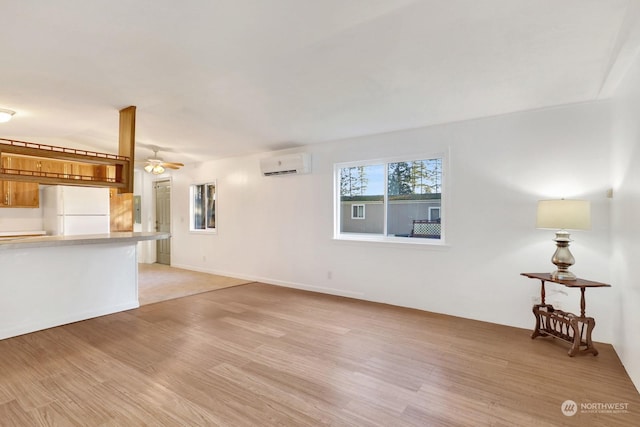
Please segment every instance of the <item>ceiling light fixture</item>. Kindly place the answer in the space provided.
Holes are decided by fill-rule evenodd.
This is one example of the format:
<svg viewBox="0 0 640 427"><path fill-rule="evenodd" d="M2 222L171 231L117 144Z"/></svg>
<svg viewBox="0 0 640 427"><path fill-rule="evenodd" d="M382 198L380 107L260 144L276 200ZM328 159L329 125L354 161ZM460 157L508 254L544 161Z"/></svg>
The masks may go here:
<svg viewBox="0 0 640 427"><path fill-rule="evenodd" d="M184 163L172 162L166 162L161 158L157 157L158 148L152 145L151 147L154 153L153 157L147 159L144 168L145 171L152 174L157 175L164 173L166 169L172 169L176 170L184 166Z"/></svg>
<svg viewBox="0 0 640 427"><path fill-rule="evenodd" d="M2 123L10 121L12 117L15 113L16 112L8 109L6 109L0 108L0 123Z"/></svg>
<svg viewBox="0 0 640 427"><path fill-rule="evenodd" d="M145 171L152 174L157 175L161 174L165 172L165 168L160 164L158 164L148 163L144 168Z"/></svg>

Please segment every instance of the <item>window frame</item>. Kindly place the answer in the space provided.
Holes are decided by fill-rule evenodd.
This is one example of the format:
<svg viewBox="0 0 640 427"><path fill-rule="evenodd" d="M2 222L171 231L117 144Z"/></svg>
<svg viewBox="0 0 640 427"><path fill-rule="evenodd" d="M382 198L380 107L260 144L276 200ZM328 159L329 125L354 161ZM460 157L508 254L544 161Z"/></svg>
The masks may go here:
<svg viewBox="0 0 640 427"><path fill-rule="evenodd" d="M428 153L414 154L402 156L388 157L364 160L334 163L333 167L334 187L334 225L333 240L346 241L388 243L396 243L404 245L443 246L447 245L445 238L447 225L446 216L449 191L448 185L449 157L447 152L440 151ZM427 160L441 158L441 182L440 215L441 231L439 239L429 239L386 235L388 224L388 205L389 201L388 188L388 165L393 163L408 162L419 160ZM361 233L344 233L340 231L341 208L340 191L340 170L343 168L367 166L375 165L383 165L384 175L384 202L383 234Z"/></svg>
<svg viewBox="0 0 640 427"><path fill-rule="evenodd" d="M219 191L217 183L217 180L209 180L209 181L194 183L189 186L189 232L199 234L217 234L218 228L218 197ZM205 192L204 190L205 198L203 202L205 213L204 211L205 229L195 228L195 189L199 186L205 186ZM207 227L210 216L208 211L209 209L208 198L206 189L209 185L214 187L213 203L213 211L214 227Z"/></svg>

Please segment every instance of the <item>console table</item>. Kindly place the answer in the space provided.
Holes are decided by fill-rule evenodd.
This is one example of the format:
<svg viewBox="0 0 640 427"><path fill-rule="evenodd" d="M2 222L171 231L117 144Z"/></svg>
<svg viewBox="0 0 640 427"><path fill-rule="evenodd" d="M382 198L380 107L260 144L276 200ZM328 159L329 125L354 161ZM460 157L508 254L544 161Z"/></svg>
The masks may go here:
<svg viewBox="0 0 640 427"><path fill-rule="evenodd" d="M591 337L592 331L595 326L595 321L593 317L585 317L585 288L609 287L612 285L577 278L576 280L563 280L553 279L549 273L520 273L525 277L541 280L541 303L533 306L533 313L536 319L535 327L531 337L533 339L539 336L553 336L572 344L568 354L571 358L579 353L591 353L595 356L599 353L593 345ZM545 302L545 281L559 284L569 288L581 288L581 300L580 304L581 310L580 316L557 309Z"/></svg>

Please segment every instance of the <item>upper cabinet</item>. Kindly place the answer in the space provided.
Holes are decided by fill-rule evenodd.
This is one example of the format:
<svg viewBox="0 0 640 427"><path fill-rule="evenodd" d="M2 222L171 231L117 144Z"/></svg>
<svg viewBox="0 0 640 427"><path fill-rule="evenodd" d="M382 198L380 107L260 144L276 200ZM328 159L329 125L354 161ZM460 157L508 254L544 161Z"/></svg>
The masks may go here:
<svg viewBox="0 0 640 427"><path fill-rule="evenodd" d="M47 175L54 176L57 174L65 174L67 169L66 162L49 159L38 159L36 166L37 170Z"/></svg>
<svg viewBox="0 0 640 427"><path fill-rule="evenodd" d="M130 157L120 155L96 152L0 138L0 207L24 207L37 208L39 204L39 185L67 185L101 187L108 187L115 190L119 193L132 191L132 166Z"/></svg>
<svg viewBox="0 0 640 427"><path fill-rule="evenodd" d="M86 163L16 155L1 155L0 161L3 171L8 174L16 174L33 179L37 177L48 179L55 178L63 179L66 184L114 181L116 174L116 167L112 165L99 165ZM5 180L0 182L0 207L25 208L39 208L39 181L14 181Z"/></svg>
<svg viewBox="0 0 640 427"><path fill-rule="evenodd" d="M39 208L39 185L36 183L12 181L0 181L1 194L0 207L23 208Z"/></svg>
<svg viewBox="0 0 640 427"><path fill-rule="evenodd" d="M33 182L41 184L86 186L115 188L120 192L127 191L132 184L129 177L132 167L131 161L129 157L113 154L93 152L85 150L66 148L28 142L9 140L0 138L0 159L2 159L0 171L0 181L12 181Z"/></svg>
<svg viewBox="0 0 640 427"><path fill-rule="evenodd" d="M0 207L31 208L35 208L39 207L39 187L38 183L34 182L6 181L0 181ZM29 158L17 157L1 157L0 163L5 170L12 170L33 169L37 167L37 160Z"/></svg>

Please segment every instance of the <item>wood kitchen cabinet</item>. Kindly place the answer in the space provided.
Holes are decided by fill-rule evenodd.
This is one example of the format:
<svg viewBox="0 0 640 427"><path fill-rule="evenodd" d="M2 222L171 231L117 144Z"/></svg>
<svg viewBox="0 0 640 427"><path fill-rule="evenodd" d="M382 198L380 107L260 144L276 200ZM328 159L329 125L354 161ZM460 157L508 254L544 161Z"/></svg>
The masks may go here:
<svg viewBox="0 0 640 427"><path fill-rule="evenodd" d="M39 185L36 183L12 181L2 181L2 199L1 207L22 208L39 208Z"/></svg>
<svg viewBox="0 0 640 427"><path fill-rule="evenodd" d="M102 181L115 178L115 166L107 165L99 165L87 163L46 159L38 159L37 170L47 176L54 176L61 175L65 178L89 181L95 180Z"/></svg>
<svg viewBox="0 0 640 427"><path fill-rule="evenodd" d="M103 165L79 162L15 155L2 155L0 162L4 170L12 171L26 177L41 177L80 180L84 182L114 180L116 173L116 167L112 165ZM35 208L39 207L39 183L33 179L27 182L19 181L0 181L0 207L6 207Z"/></svg>
<svg viewBox="0 0 640 427"><path fill-rule="evenodd" d="M7 181L0 181L0 207L25 208L39 208L39 184L35 182ZM1 159L2 168L16 170L33 171L37 169L37 160L24 157L16 157L8 156Z"/></svg>
<svg viewBox="0 0 640 427"><path fill-rule="evenodd" d="M66 165L67 162L50 159L39 159L38 161L37 170L43 173L47 176L55 176L58 174L64 174L68 173Z"/></svg>
<svg viewBox="0 0 640 427"><path fill-rule="evenodd" d="M116 170L115 166L109 165L93 165L93 175L96 179L101 180L114 180L116 177Z"/></svg>
<svg viewBox="0 0 640 427"><path fill-rule="evenodd" d="M131 192L132 188L133 165L131 158L118 154L102 153L85 150L0 138L0 157L3 162L13 162L15 167L10 167L6 164L2 164L0 168L0 181L34 182L43 185L70 185L117 188L119 192Z"/></svg>
<svg viewBox="0 0 640 427"><path fill-rule="evenodd" d="M75 162L68 162L69 175L71 175L71 178L80 179L90 179L94 177L94 169L95 165L91 164Z"/></svg>

